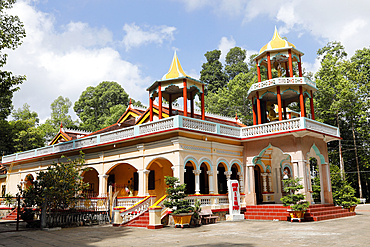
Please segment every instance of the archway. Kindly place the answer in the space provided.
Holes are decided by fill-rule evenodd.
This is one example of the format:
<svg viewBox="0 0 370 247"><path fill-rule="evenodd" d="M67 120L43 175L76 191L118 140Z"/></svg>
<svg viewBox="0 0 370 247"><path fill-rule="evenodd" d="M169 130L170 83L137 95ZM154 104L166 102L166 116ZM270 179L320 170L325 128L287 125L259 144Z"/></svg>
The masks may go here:
<svg viewBox="0 0 370 247"><path fill-rule="evenodd" d="M147 167L147 171L148 169L150 171L148 175L148 182L147 186L149 195L155 195L157 199L161 198L166 192L167 185L165 183L165 176L173 176L172 163L166 159L164 158L158 158L152 161L151 161Z"/></svg>
<svg viewBox="0 0 370 247"><path fill-rule="evenodd" d="M25 189L29 188L32 184L34 180L34 178L32 174L27 174L29 175L26 175L24 182L25 180Z"/></svg>
<svg viewBox="0 0 370 247"><path fill-rule="evenodd" d="M192 172L197 169L196 168L195 164L191 161L188 161L185 165L184 182L186 185L186 194L190 195L191 194L195 194L195 174Z"/></svg>
<svg viewBox="0 0 370 247"><path fill-rule="evenodd" d="M118 164L112 168L107 173L108 176L109 174L108 181L108 185L107 190L109 190L109 186L112 185L113 192L118 192L117 196L129 196L131 195L136 196L138 192L138 183L139 185L137 169L135 168L131 165L127 163L120 163L122 164Z"/></svg>
<svg viewBox="0 0 370 247"><path fill-rule="evenodd" d="M201 173L199 174L200 178L200 194L209 194L209 177L207 173L208 169L208 164L204 162L203 162L200 167Z"/></svg>
<svg viewBox="0 0 370 247"><path fill-rule="evenodd" d="M97 197L99 192L99 182L98 173L94 168L90 168L87 172L86 170L82 175L83 179L83 183L84 182L89 184L89 187L83 191L84 196L89 197Z"/></svg>
<svg viewBox="0 0 370 247"><path fill-rule="evenodd" d="M227 167L225 163L221 162L222 163L219 163L217 168L218 174L217 173L218 189L218 194L226 194L227 192L227 178L225 172L228 171Z"/></svg>

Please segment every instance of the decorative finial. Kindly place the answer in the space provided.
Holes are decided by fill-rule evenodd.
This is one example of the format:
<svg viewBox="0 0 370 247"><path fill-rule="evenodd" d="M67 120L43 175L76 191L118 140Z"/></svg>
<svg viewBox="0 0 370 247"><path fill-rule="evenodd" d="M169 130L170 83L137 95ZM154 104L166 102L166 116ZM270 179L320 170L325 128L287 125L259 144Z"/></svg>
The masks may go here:
<svg viewBox="0 0 370 247"><path fill-rule="evenodd" d="M130 97L129 106L130 109L132 106L132 102Z"/></svg>
<svg viewBox="0 0 370 247"><path fill-rule="evenodd" d="M238 120L237 111L235 117L236 121L238 121Z"/></svg>
<svg viewBox="0 0 370 247"><path fill-rule="evenodd" d="M63 127L62 121L61 120L60 129L64 128Z"/></svg>

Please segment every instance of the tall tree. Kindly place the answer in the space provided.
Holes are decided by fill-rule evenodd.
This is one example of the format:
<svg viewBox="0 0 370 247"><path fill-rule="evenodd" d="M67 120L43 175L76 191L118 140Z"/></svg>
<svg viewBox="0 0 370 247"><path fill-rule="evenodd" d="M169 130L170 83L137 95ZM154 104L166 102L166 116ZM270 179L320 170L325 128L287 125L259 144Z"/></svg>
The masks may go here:
<svg viewBox="0 0 370 247"><path fill-rule="evenodd" d="M17 2L14 0L4 0L0 2L0 64L0 68L6 64L7 54L2 51L5 49L16 49L22 43L21 39L25 37L25 31L23 25L18 16L8 15L5 11L12 8L14 3ZM23 76L14 76L12 72L0 70L0 120L5 120L11 113L13 93L19 89L18 85L22 83L26 78Z"/></svg>
<svg viewBox="0 0 370 247"><path fill-rule="evenodd" d="M103 81L98 86L94 87L91 86L81 93L79 100L75 102L74 106L74 110L82 122L80 127L88 131L95 131L104 127L106 120L110 116L111 112L111 107L118 105L123 105L127 107L129 100L128 94L125 91L117 82L113 82Z"/></svg>
<svg viewBox="0 0 370 247"><path fill-rule="evenodd" d="M200 73L201 75L200 80L206 83L206 93L210 92L215 93L220 88L222 88L226 86L227 82L227 77L223 70L223 66L221 62L219 60L221 55L221 51L219 50L212 50L214 51L209 51L205 53L205 56L207 60L207 62L202 64L202 69Z"/></svg>
<svg viewBox="0 0 370 247"><path fill-rule="evenodd" d="M246 50L243 49L239 47L235 47L231 49L230 49L225 58L225 71L228 77L228 80L231 80L240 73L247 73L249 69L248 70L248 65L245 61L246 57Z"/></svg>

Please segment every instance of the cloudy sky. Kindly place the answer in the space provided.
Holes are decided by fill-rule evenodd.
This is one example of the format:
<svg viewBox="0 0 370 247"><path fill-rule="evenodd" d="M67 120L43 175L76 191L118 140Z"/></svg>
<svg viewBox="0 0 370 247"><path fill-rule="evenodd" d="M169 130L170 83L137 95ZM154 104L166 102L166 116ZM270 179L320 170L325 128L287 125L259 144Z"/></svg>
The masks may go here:
<svg viewBox="0 0 370 247"><path fill-rule="evenodd" d="M85 87L98 85L101 81L117 81L129 93L130 97L148 104L146 88L154 81L161 78L168 70L175 49L186 73L198 79L202 65L205 61L204 52L220 48L224 57L229 49L236 46L246 49L249 54L254 54L273 37L274 27L300 50L305 53L303 60L306 70L315 72L319 65L316 60L316 51L330 41L341 41L349 55L364 47L369 47L370 35L370 1L364 0L345 1L339 0L283 1L251 0L64 0L19 0L9 13L18 15L24 23L27 35L22 46L14 51L10 51L6 68L16 74L26 75L27 79L15 95L13 101L16 109L27 102L43 121L51 115L50 104L59 96L68 97L72 102L76 101Z"/></svg>

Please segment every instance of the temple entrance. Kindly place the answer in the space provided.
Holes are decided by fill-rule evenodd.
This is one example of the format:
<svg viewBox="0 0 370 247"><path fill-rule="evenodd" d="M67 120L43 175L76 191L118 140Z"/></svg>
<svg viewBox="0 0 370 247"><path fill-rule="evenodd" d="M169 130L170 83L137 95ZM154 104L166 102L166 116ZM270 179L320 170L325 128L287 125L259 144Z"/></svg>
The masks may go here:
<svg viewBox="0 0 370 247"><path fill-rule="evenodd" d="M217 168L218 174L217 173L218 187L218 194L226 194L227 192L227 179L225 173L226 170L227 172L226 165L224 163L220 163Z"/></svg>
<svg viewBox="0 0 370 247"><path fill-rule="evenodd" d="M255 183L255 187L256 199L257 204L262 204L263 200L262 191L261 171L260 167L257 164L254 168Z"/></svg>
<svg viewBox="0 0 370 247"><path fill-rule="evenodd" d="M165 183L165 176L173 176L172 165L172 163L166 159L162 158L157 158L150 163L146 169L150 171L148 177L148 191L149 195L155 195L158 199L165 195L167 186Z"/></svg>
<svg viewBox="0 0 370 247"><path fill-rule="evenodd" d="M185 166L184 181L184 182L186 185L186 194L190 195L195 194L195 174L192 172L195 170L195 166L192 162L188 161Z"/></svg>
<svg viewBox="0 0 370 247"><path fill-rule="evenodd" d="M138 180L137 169L132 166L132 165L125 163L121 164L118 164L108 172L107 175L109 175L108 180L108 190L111 184L113 192L117 193L117 196L136 196L138 192Z"/></svg>

